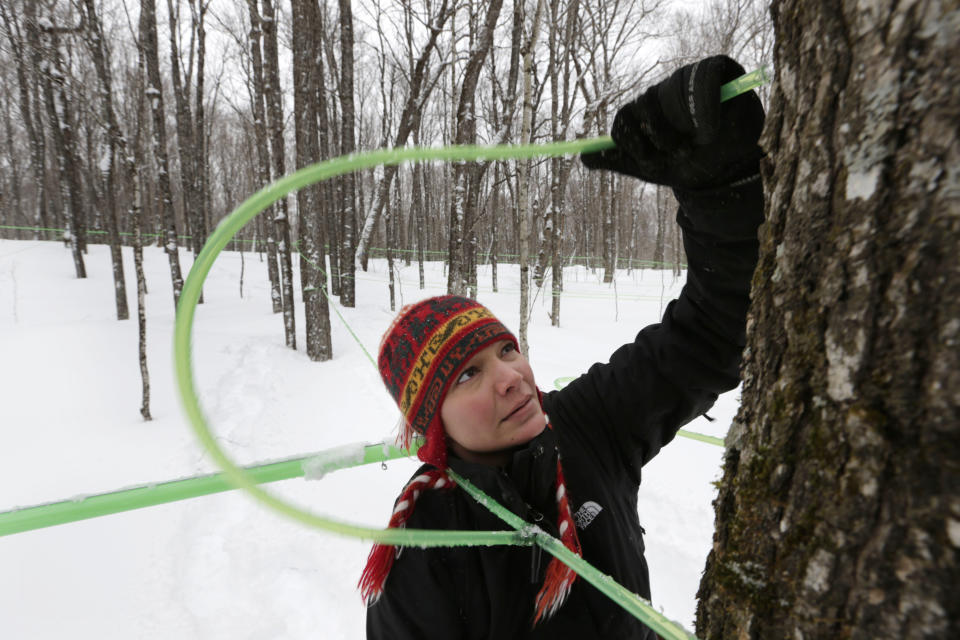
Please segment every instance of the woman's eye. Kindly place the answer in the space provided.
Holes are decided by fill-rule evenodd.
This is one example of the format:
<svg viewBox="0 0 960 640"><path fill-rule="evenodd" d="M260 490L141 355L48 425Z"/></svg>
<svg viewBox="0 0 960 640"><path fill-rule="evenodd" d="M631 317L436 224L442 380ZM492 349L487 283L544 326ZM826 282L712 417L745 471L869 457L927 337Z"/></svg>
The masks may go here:
<svg viewBox="0 0 960 640"><path fill-rule="evenodd" d="M504 355L516 351L516 348L512 342L506 342L501 350L501 354Z"/></svg>
<svg viewBox="0 0 960 640"><path fill-rule="evenodd" d="M477 367L469 367L461 373L456 382L458 384L466 382L472 378L477 372Z"/></svg>

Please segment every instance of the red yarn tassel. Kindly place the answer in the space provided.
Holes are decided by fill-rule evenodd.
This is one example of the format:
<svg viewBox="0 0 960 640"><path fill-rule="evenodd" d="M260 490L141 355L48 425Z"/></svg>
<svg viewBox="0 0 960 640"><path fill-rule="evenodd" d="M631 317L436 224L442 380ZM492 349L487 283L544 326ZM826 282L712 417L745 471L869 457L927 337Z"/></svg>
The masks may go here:
<svg viewBox="0 0 960 640"><path fill-rule="evenodd" d="M396 548L391 545L374 544L371 550L365 567L358 584L362 599L368 606L376 601L382 595L384 583L396 557Z"/></svg>
<svg viewBox="0 0 960 640"><path fill-rule="evenodd" d="M557 558L553 558L547 568L545 580L536 598L536 614L533 623L534 627L542 619L547 620L562 606L569 594L578 574ZM556 483L556 496L558 512L558 526L561 540L568 549L580 556L582 552L567 498L564 478L561 464L558 457Z"/></svg>
<svg viewBox="0 0 960 640"><path fill-rule="evenodd" d="M382 594L387 577L397 556L397 549L392 545L385 545L377 543L372 548L358 584L362 599L368 606L376 601ZM417 500L421 492L428 489L452 488L454 484L444 472L438 469L433 469L412 479L405 488L397 502L387 528L401 528L412 514Z"/></svg>

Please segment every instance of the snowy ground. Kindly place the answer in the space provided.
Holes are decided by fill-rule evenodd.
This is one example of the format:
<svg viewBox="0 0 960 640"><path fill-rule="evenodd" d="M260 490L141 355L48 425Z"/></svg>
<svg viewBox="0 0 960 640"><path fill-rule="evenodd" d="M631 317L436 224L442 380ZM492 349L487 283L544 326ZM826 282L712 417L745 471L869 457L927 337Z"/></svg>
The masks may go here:
<svg viewBox="0 0 960 640"><path fill-rule="evenodd" d="M364 610L355 587L370 544L309 529L273 514L237 491L0 538L0 636L6 640L81 639L330 639L363 637ZM141 421L136 319L116 322L109 256L106 246L90 246L87 280L75 280L70 253L60 244L0 239L0 511L214 470L186 424L175 396L171 353L172 301L165 253L152 247L146 252L149 367L154 421ZM320 365L284 347L281 319L270 312L265 266L247 253L242 299L239 281L241 255L221 255L209 276L194 328L194 363L201 400L224 448L241 463L302 454L354 442L391 439L398 414L373 367L341 321L333 317L334 360ZM721 448L679 437L646 467L639 503L653 585L654 605L691 629L699 578L712 536L714 481L719 475ZM538 384L548 390L557 378L576 375L658 318L665 303L679 292L683 280L657 271L620 273L614 288L582 268L569 269L560 330L549 325L549 297L536 298L530 329L531 357ZM320 481L293 480L270 485L271 491L319 513L370 526L384 526L398 491L416 465L404 460L331 474ZM358 274L358 307L340 311L371 353L391 318L385 261L371 261L371 272ZM489 271L481 271L481 299L511 327L518 326L518 269L500 267L501 293L491 293ZM403 302L442 292L446 280L440 264L428 265L428 290L418 290L416 264L401 270ZM688 429L723 436L737 408L737 391L723 396L711 413L717 421L696 420ZM132 253L124 250L131 314L137 313ZM303 345L303 319L297 317L298 344Z"/></svg>

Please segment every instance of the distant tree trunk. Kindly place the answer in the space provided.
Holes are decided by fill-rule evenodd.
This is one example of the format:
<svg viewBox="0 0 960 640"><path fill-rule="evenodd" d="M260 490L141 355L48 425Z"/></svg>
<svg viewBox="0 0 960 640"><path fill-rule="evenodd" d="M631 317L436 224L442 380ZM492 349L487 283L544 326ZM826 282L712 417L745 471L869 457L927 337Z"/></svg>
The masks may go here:
<svg viewBox="0 0 960 640"><path fill-rule="evenodd" d="M107 173L105 218L109 237L113 273L116 310L118 320L128 319L129 315L119 231L117 221L117 211L116 194L120 185L117 158L127 158L126 144L123 133L119 126L113 106L113 90L100 17L96 13L93 0L84 0L87 43L91 53L100 84L99 89L102 116L107 132L108 152L109 156Z"/></svg>
<svg viewBox="0 0 960 640"><path fill-rule="evenodd" d="M318 185L311 185L297 191L299 223L301 287L305 310L307 354L312 361L324 361L332 358L331 332L327 294L323 215L325 210ZM317 105L318 85L323 79L319 77L316 61L320 53L316 0L292 0L292 13L294 99L297 169L320 161Z"/></svg>
<svg viewBox="0 0 960 640"><path fill-rule="evenodd" d="M270 156L266 125L263 67L261 49L262 32L260 14L256 0L247 0L251 26L249 41L251 56L253 95L253 114L258 162L258 187L265 187L270 181ZM276 227L272 222L275 217L276 205L272 205L262 213L270 222L263 225L266 240L268 275L270 284L272 311L279 314L283 309L283 299L277 258L276 237Z"/></svg>
<svg viewBox="0 0 960 640"><path fill-rule="evenodd" d="M285 148L283 135L284 123L282 109L282 97L279 79L279 69L276 14L271 0L261 0L263 9L261 20L263 33L264 73L264 90L272 160L275 179L285 175ZM290 239L288 200L286 196L279 200L279 210L274 220L279 243L277 248L280 268L285 339L286 346L292 349L296 348L293 274Z"/></svg>
<svg viewBox="0 0 960 640"><path fill-rule="evenodd" d="M56 154L61 187L62 201L67 210L70 243L77 277L85 279L86 275L83 253L85 249L85 218L80 171L80 161L76 153L74 130L70 107L71 103L66 94L66 81L60 47L60 41L57 28L50 26L43 37L32 38L45 52L45 73L41 73L48 123ZM27 22L27 31L40 29L35 19Z"/></svg>
<svg viewBox="0 0 960 640"><path fill-rule="evenodd" d="M502 166L502 162L497 162L494 167L493 194L493 205L491 209L491 243L490 247L491 281L492 289L494 293L498 292L498 286L497 263L498 258L497 253L499 249L498 245L500 210L500 174Z"/></svg>
<svg viewBox="0 0 960 640"><path fill-rule="evenodd" d="M422 291L425 287L425 268L424 268L426 233L425 227L426 223L423 178L424 164L416 163L413 168L412 184L411 217L415 219L416 229L416 238L419 286ZM415 137L415 142L419 142Z"/></svg>
<svg viewBox="0 0 960 640"><path fill-rule="evenodd" d="M140 168L144 164L143 141L142 137L144 114L144 95L142 83L146 79L145 58L141 53L138 57L138 71L135 84L135 92L137 108L135 118L135 129L132 141L132 147L125 155L125 176L130 195L129 222L132 228L133 253L137 288L138 346L138 361L141 377L141 415L145 421L151 421L150 402L150 387L146 345L146 321L145 298L148 290L143 265L143 246L142 237L143 193Z"/></svg>
<svg viewBox="0 0 960 640"><path fill-rule="evenodd" d="M318 87L318 101L317 106L319 118L320 152L323 158L333 157L339 148L339 137L337 133L335 113L337 100L327 100L328 90L326 86L326 77L330 78L331 92L338 92L339 86L337 69L332 45L335 28L327 32L326 19L327 4L323 3L318 9L318 29L322 39L321 47L325 55L317 57L318 75L322 80ZM340 296L341 292L340 266L341 262L339 196L342 191L342 178L322 182L320 186L325 206L326 235L330 265L329 273L330 291L333 296ZM324 59L330 72L327 76L324 67Z"/></svg>
<svg viewBox="0 0 960 640"><path fill-rule="evenodd" d="M350 0L339 0L341 56L340 104L341 108L341 153L346 155L355 152L354 132L356 120L354 102L354 87L353 20ZM341 272L341 306L355 308L355 273L356 237L355 230L356 208L356 182L354 173L342 177L343 190L340 204L341 224Z"/></svg>
<svg viewBox="0 0 960 640"><path fill-rule="evenodd" d="M178 19L179 3L175 9L173 0L167 0L169 28L170 63L177 136L177 146L180 164L179 172L185 223L189 227L195 256L199 254L203 242L198 231L202 225L197 218L200 208L200 198L197 192L195 143L202 132L195 130L190 105L189 86L191 82L190 71L181 76L181 49L178 39L179 23ZM189 54L192 58L192 49L193 37L191 40Z"/></svg>
<svg viewBox="0 0 960 640"><path fill-rule="evenodd" d="M529 175L531 163L529 159L522 159L519 164L518 187L519 200L518 223L520 283L520 322L518 335L521 353L529 355L527 336L530 279L529 274L529 224L530 216ZM529 144L532 136L533 102L533 54L539 32L539 26L544 6L544 0L538 0L535 12L526 42L521 53L523 60L523 110L521 134L521 144Z"/></svg>
<svg viewBox="0 0 960 640"><path fill-rule="evenodd" d="M394 270L394 253L393 249L397 241L395 230L394 217L399 215L392 202L388 200L385 207L384 223L385 239L385 252L387 261L388 273L388 285L390 305L390 310L395 312L396 304L395 277Z"/></svg>
<svg viewBox="0 0 960 640"><path fill-rule="evenodd" d="M571 59L574 53L579 12L579 2L575 0L568 5L562 18L560 0L552 0L550 7L550 43L548 47L551 55L551 132L554 140L559 141L566 139L570 123L573 103L571 92ZM562 254L566 187L572 165L571 159L553 157L551 163L550 205L546 208L549 214L545 221L551 268L551 290L552 296L550 316L552 326L560 327L560 306L563 287L563 263ZM557 53L562 45L563 55L558 59Z"/></svg>
<svg viewBox="0 0 960 640"><path fill-rule="evenodd" d="M656 223L655 240L654 257L653 255L654 268L659 269L665 268L665 253L664 248L666 219L665 188L657 185L655 194L656 210Z"/></svg>
<svg viewBox="0 0 960 640"><path fill-rule="evenodd" d="M204 105L205 61L206 48L205 43L205 15L210 0L191 0L191 14L197 41L197 68L194 116L195 121L194 154L194 187L198 209L196 213L193 234L193 244L195 256L199 254L206 242L209 232L208 222L209 218L208 162L206 124Z"/></svg>
<svg viewBox="0 0 960 640"><path fill-rule="evenodd" d="M907 2L872 11L851 0L825 4L785 0L774 4L776 80L762 144L772 156L764 171L767 211L753 293L741 407L730 434L716 507L716 534L700 589L697 628L701 638L960 638L960 500L960 216L960 135L957 128L960 78L957 4Z"/></svg>
<svg viewBox="0 0 960 640"><path fill-rule="evenodd" d="M603 283L612 283L615 273L616 265L615 259L616 255L616 214L614 200L614 176L608 173L604 173L599 176L600 182L600 196L599 200L602 234L602 251L604 272ZM604 131L608 130L606 118L602 117L600 126L600 130Z"/></svg>
<svg viewBox="0 0 960 640"><path fill-rule="evenodd" d="M169 259L175 309L178 303L183 284L179 260L172 192L170 181L162 90L159 68L155 0L141 0L140 31L140 43L141 53L144 57L147 76L147 87L145 91L152 113L153 123L151 151L159 166L158 173L158 180L162 202L163 223L166 234L164 247Z"/></svg>
<svg viewBox="0 0 960 640"><path fill-rule="evenodd" d="M470 216L469 201L470 178L480 179L474 168L462 161L453 164L453 195L450 208L448 293L465 295L468 282L466 273L467 249L465 245L472 230L473 221ZM471 49L463 77L456 115L456 132L454 140L456 144L471 144L476 142L475 100L477 85L484 61L490 50L496 24L502 5L502 0L491 0L485 11L484 25Z"/></svg>

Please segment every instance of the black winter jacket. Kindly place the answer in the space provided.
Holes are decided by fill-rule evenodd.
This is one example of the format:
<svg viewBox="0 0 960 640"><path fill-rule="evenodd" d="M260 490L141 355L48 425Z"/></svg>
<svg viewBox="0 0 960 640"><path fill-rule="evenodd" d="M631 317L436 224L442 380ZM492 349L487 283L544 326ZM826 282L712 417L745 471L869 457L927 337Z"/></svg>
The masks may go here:
<svg viewBox="0 0 960 640"><path fill-rule="evenodd" d="M662 322L642 329L634 341L615 350L607 364L596 364L564 389L544 395L544 408L553 426L517 452L506 469L450 459L449 466L517 514L555 535L556 509L553 493L557 451L561 455L569 498L585 559L638 595L650 599L650 588L637 502L642 466L672 440L679 428L711 407L719 394L737 386L750 284L757 257L757 228L762 218L762 194L759 178L738 186L704 191L676 191L688 263L687 281L680 296L667 307ZM565 604L548 620L533 627L534 601L551 557L537 547L503 547L404 548L394 563L381 598L367 610L368 639L414 640L439 639L501 640L510 638L633 639L652 640L656 635L583 579L577 579ZM510 528L460 489L428 491L421 495L407 526L413 528L476 530L502 530Z"/></svg>

